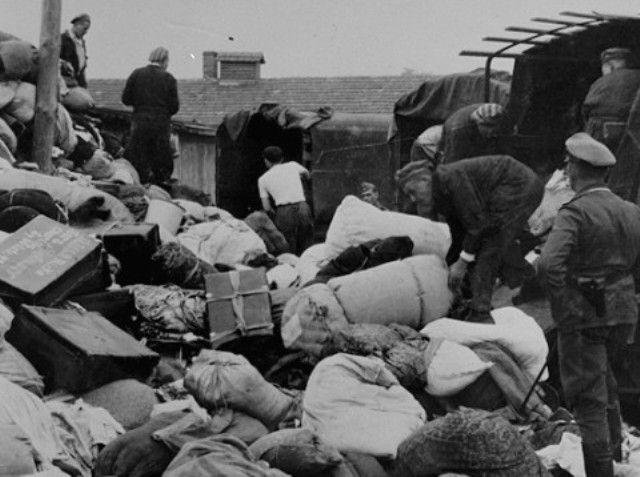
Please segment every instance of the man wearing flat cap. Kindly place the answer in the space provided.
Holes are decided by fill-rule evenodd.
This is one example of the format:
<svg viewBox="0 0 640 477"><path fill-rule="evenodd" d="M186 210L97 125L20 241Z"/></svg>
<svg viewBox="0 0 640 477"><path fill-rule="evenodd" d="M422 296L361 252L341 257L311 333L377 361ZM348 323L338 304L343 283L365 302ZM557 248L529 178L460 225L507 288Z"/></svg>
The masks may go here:
<svg viewBox="0 0 640 477"><path fill-rule="evenodd" d="M86 44L84 37L90 28L91 20L88 14L85 13L75 16L71 21L72 27L61 34L61 43L60 58L62 61L62 69L63 77L69 87L78 86L86 88L87 84L85 73L88 58Z"/></svg>
<svg viewBox="0 0 640 477"><path fill-rule="evenodd" d="M123 104L133 107L131 134L125 150L124 155L134 166L138 172L142 183L151 183L159 185L170 180L173 170L173 153L170 137L170 118L179 111L179 102L176 79L168 72L169 52L165 47L157 47L149 54L149 65L134 70L127 80L122 95Z"/></svg>
<svg viewBox="0 0 640 477"><path fill-rule="evenodd" d="M502 123L504 115L503 107L496 103L478 103L461 108L449 116L443 124L441 144L442 148L441 162L445 164L454 162L461 159L486 155L500 154L504 152L497 138L503 129Z"/></svg>
<svg viewBox="0 0 640 477"><path fill-rule="evenodd" d="M640 87L640 70L634 69L635 63L631 49L615 47L603 51L600 56L602 76L592 84L582 106L582 113L585 131L595 139L605 144L615 155L626 127L626 123L635 97Z"/></svg>
<svg viewBox="0 0 640 477"><path fill-rule="evenodd" d="M616 382L610 365L616 354L633 338L638 317L633 274L638 267L640 254L640 208L616 195L607 188L605 181L609 168L617 162L608 147L581 131L565 141L567 170L571 186L576 193L573 199L561 207L540 257L540 269L545 279L551 303L552 315L558 330L559 369L565 400L576 417L581 429L587 477L613 477L612 457L620 459L621 427Z"/></svg>

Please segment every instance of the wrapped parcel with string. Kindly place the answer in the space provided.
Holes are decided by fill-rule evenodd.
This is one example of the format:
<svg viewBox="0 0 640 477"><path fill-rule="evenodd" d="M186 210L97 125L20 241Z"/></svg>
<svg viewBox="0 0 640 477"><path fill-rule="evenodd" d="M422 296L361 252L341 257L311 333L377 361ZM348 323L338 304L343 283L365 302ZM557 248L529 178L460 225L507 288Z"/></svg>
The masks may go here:
<svg viewBox="0 0 640 477"><path fill-rule="evenodd" d="M214 348L241 336L271 335L273 331L273 325L271 317L270 298L265 269L259 268L250 270L235 270L230 272L209 274L205 276L205 286L206 292L208 321L211 341Z"/></svg>

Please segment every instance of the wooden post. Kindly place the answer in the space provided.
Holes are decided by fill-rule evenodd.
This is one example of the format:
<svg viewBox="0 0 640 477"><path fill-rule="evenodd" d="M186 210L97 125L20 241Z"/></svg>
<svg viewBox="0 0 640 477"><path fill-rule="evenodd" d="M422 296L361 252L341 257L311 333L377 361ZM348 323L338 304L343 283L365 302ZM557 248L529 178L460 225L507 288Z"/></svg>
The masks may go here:
<svg viewBox="0 0 640 477"><path fill-rule="evenodd" d="M54 137L58 96L58 85L60 42L61 5L62 0L42 0L42 13L39 58L39 64L37 81L33 147L32 160L38 164L42 172L50 174L55 170L51 160Z"/></svg>

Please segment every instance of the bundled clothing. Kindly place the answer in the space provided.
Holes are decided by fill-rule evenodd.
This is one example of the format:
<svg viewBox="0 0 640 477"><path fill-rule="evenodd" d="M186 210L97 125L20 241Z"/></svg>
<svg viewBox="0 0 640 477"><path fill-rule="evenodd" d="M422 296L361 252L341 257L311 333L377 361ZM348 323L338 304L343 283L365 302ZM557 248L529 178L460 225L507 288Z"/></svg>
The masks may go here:
<svg viewBox="0 0 640 477"><path fill-rule="evenodd" d="M565 398L574 411L583 433L583 444L588 475L610 475L611 451L614 455L620 451L620 418L616 383L610 363L632 337L638 316L633 273L637 268L640 255L640 208L619 198L607 188L590 186L578 191L573 199L561 208L540 257L540 268L546 279L552 307L552 316L558 327L558 347L561 377Z"/></svg>
<svg viewBox="0 0 640 477"><path fill-rule="evenodd" d="M441 162L445 164L451 163L461 159L487 155L499 154L500 150L498 142L496 138L486 138L481 135L476 122L472 117L473 113L476 112L483 103L477 103L461 108L447 118L443 126L442 137L443 150Z"/></svg>
<svg viewBox="0 0 640 477"><path fill-rule="evenodd" d="M144 67L136 69L128 78L122 96L122 103L133 107L133 114L131 128L131 136L124 155L134 166L140 175L141 182L159 184L170 180L173 170L173 154L170 141L170 117L179 111L179 103L176 79L169 73L157 64L152 63Z"/></svg>
<svg viewBox="0 0 640 477"><path fill-rule="evenodd" d="M274 224L281 231L289 245L290 252L298 256L313 243L313 221L310 208L306 202L301 177L309 174L308 170L296 162L291 161L285 163L275 164L258 179L259 194L262 199L272 199L276 207Z"/></svg>
<svg viewBox="0 0 640 477"><path fill-rule="evenodd" d="M634 99L640 88L640 70L634 69L618 69L601 77L592 84L582 106L582 111L585 131L595 139L606 145L611 151L615 153L626 128L626 124Z"/></svg>
<svg viewBox="0 0 640 477"><path fill-rule="evenodd" d="M438 166L433 173L432 182L434 212L443 215L451 230L452 243L447 260L451 263L463 252L476 259L470 274L470 283L472 296L471 309L476 312L488 313L491 308L491 297L494 284L509 248L517 247L516 240L526 227L528 218L542 201L544 185L534 171L510 156L495 155L472 158Z"/></svg>

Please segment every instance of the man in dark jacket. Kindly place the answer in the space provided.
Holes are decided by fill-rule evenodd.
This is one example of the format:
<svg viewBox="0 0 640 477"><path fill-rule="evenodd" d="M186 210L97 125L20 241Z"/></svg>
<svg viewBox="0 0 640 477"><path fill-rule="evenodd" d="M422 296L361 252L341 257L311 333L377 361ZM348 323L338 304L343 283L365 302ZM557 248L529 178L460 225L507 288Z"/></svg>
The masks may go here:
<svg viewBox="0 0 640 477"><path fill-rule="evenodd" d="M86 44L84 37L90 28L91 20L88 14L82 14L75 17L71 20L72 28L61 34L61 43L60 58L63 62L62 67L63 76L66 82L69 87L76 86L87 87L87 83L85 73L87 62L87 53Z"/></svg>
<svg viewBox="0 0 640 477"><path fill-rule="evenodd" d="M452 243L447 259L450 264L449 285L458 292L468 270L471 292L470 312L467 320L491 322L490 314L492 293L498 274L501 270L505 256L517 246L516 240L525 228L529 217L542 201L544 185L533 170L511 157L495 155L465 159L449 164L441 164L429 173L425 173L424 167L406 174L399 174L399 185L420 204L421 215L436 218L441 215L450 227Z"/></svg>
<svg viewBox="0 0 640 477"><path fill-rule="evenodd" d="M489 155L500 154L501 152L497 137L502 127L501 122L503 118L503 108L497 103L485 103L483 104L474 104L461 108L448 117L443 126L441 141L443 145L441 163L448 164L461 159Z"/></svg>
<svg viewBox="0 0 640 477"><path fill-rule="evenodd" d="M638 318L633 273L637 270L640 253L640 207L623 200L606 187L605 180L608 169L615 164L615 157L605 146L584 133L576 133L565 142L567 153L567 170L572 188L577 192L574 198L560 209L540 258L540 269L545 277L550 298L553 318L558 330L559 369L565 399L576 417L581 430L587 477L613 477L612 456L621 459L621 425L616 381L610 363L633 337Z"/></svg>
<svg viewBox="0 0 640 477"><path fill-rule="evenodd" d="M602 76L592 84L582 106L583 119L585 124L584 130L595 139L603 143L615 154L626 127L626 123L635 97L640 88L640 69L632 69L633 61L630 49L615 47L601 52Z"/></svg>
<svg viewBox="0 0 640 477"><path fill-rule="evenodd" d="M134 70L127 80L122 96L122 103L133 107L131 134L124 156L137 168L142 183L162 184L170 179L173 171L173 154L170 142L170 117L179 111L179 103L176 79L166 71L170 54L164 47L158 47L152 51L149 57L150 64Z"/></svg>

